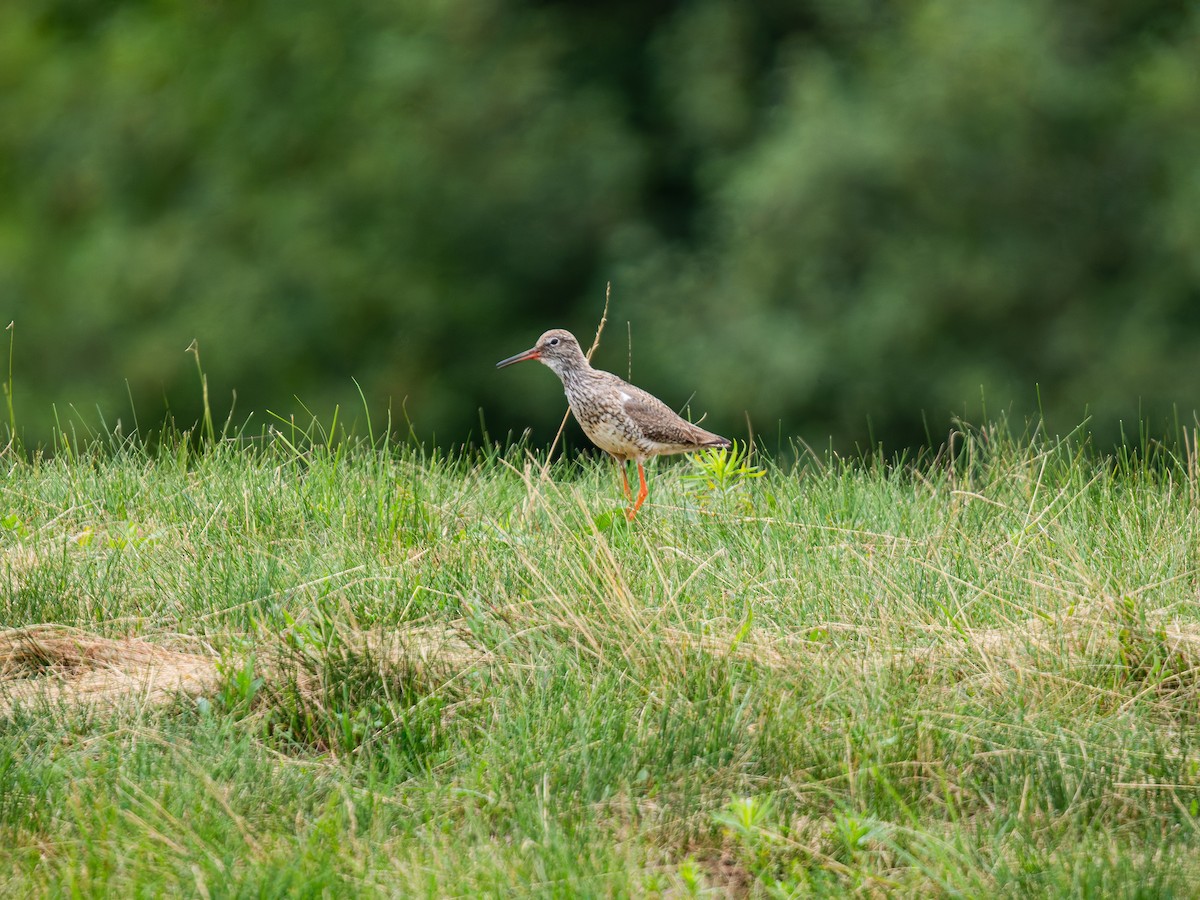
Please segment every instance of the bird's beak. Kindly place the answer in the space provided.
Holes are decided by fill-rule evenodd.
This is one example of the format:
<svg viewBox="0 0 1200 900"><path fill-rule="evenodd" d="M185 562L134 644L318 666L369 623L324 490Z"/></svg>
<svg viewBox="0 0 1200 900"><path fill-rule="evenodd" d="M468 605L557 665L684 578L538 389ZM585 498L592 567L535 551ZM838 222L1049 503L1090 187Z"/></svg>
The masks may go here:
<svg viewBox="0 0 1200 900"><path fill-rule="evenodd" d="M502 368L518 362L529 360L536 360L541 357L536 347L500 361L496 365L497 368Z"/></svg>

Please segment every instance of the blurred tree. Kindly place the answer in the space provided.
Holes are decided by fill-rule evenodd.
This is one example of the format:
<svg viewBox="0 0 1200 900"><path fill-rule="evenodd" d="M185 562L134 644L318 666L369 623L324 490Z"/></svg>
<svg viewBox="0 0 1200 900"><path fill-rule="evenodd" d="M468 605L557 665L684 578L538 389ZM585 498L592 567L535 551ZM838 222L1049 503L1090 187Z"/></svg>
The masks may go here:
<svg viewBox="0 0 1200 900"><path fill-rule="evenodd" d="M289 409L292 394L325 411L328 400L353 398L356 375L372 397L410 398L426 429L463 424L459 401L472 395L495 355L494 325L520 315L516 297L573 296L591 275L605 233L629 214L638 183L639 151L601 91L563 86L554 73L567 51L544 14L513 15L499 2L304 4L286 2L95 4L76 1L8 6L2 15L0 153L7 202L0 210L0 282L19 335L25 414L50 397L87 397L112 408L127 377L138 408L164 393L181 416L194 418L199 395L184 347L196 337L217 394L236 388L243 409ZM64 350L30 364L29 346Z"/></svg>
<svg viewBox="0 0 1200 900"><path fill-rule="evenodd" d="M1200 216L1194 165L1200 145L1200 82L1196 11L1178 4L1007 2L962 3L930 0L905 6L899 20L867 26L860 6L829 3L816 29L779 48L780 101L753 141L730 157L714 140L703 141L718 168L707 197L708 226L699 247L639 261L627 274L650 299L647 358L662 362L665 379L683 380L690 360L732 360L703 385L708 409L748 409L760 427L803 421L815 439L863 437L867 418L890 446L924 443L923 411L938 431L956 409L980 415L980 390L990 406L1034 412L1037 384L1051 422L1068 430L1090 409L1104 438L1116 437L1117 417L1168 416L1176 402L1189 412L1200 395L1200 282L1196 277ZM689 95L681 78L679 107L695 131L722 114ZM709 42L727 40L736 29L714 27ZM738 5L718 12L706 5L704 17L736 16ZM720 335L720 353L709 350L713 333Z"/></svg>
<svg viewBox="0 0 1200 900"><path fill-rule="evenodd" d="M484 408L494 434L532 423L547 438L563 407L554 382L529 371L498 378L490 366L556 324L590 335L608 277L614 280L614 311L599 363L625 372L624 321L632 322L634 377L673 403L696 397L714 429L736 432L747 409L759 429L847 445L873 432L890 446L924 442L923 414L937 438L952 411L980 417L976 399L1031 412L1037 384L1052 424L1071 428L1090 408L1102 435L1113 436L1117 418L1197 406L1200 340L1200 11L1180 2L1012 0L881 2L877 0L697 0L671 5L456 0L340 3L19 0L0 7L0 314L17 321L17 418L42 440L51 400L127 417L125 378L143 426L157 422L164 398L182 421L196 419L200 395L185 347L197 337L216 400L237 389L240 413L294 410L294 395L325 417L334 401L357 407L353 376L375 406L405 400L419 435L463 440Z"/></svg>

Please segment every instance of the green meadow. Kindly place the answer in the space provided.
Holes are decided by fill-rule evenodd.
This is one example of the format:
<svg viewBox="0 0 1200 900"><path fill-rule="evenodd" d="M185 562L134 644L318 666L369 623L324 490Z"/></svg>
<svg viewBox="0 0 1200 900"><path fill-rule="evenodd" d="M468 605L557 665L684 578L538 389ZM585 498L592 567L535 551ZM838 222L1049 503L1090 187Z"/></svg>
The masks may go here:
<svg viewBox="0 0 1200 900"><path fill-rule="evenodd" d="M657 462L650 470L650 499L634 523L624 521L619 481L610 462L571 457L550 463L526 446L439 454L391 441L274 431L253 442L170 437L152 451L114 436L59 442L53 453L0 456L0 888L4 896L344 897L348 896L769 897L1191 897L1200 893L1200 604L1200 491L1194 440L1107 457L1078 437L1015 436L1004 425L956 431L941 453L908 460L804 454L795 462L710 456Z"/></svg>

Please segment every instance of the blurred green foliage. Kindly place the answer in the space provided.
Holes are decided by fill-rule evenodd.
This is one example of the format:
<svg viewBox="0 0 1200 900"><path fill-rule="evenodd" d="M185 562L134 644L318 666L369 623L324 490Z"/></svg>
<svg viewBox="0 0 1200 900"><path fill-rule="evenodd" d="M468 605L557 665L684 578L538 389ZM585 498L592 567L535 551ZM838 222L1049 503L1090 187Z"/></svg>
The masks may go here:
<svg viewBox="0 0 1200 900"><path fill-rule="evenodd" d="M1090 412L1097 432L1114 438L1118 421L1192 414L1200 394L1200 20L1196 5L1145 0L915 0L901 4L855 0L585 4L499 0L388 2L13 0L0 7L0 316L16 322L15 408L28 443L45 440L52 403L87 420L157 426L167 405L184 424L199 418L200 390L187 345L197 338L219 420L237 391L236 422L309 408L324 417L336 402L358 416L357 378L374 413L402 404L418 435L447 442L480 437L480 409L494 437L530 425L548 439L565 405L547 372L491 368L551 326L568 326L589 341L611 278L614 304L598 364L626 375L631 334L633 378L675 406L694 399L710 427L740 436L748 413L758 432L847 445L871 436L893 448L937 440L952 413L978 419L1005 406L1026 414L1040 401L1052 424L1069 429Z"/></svg>

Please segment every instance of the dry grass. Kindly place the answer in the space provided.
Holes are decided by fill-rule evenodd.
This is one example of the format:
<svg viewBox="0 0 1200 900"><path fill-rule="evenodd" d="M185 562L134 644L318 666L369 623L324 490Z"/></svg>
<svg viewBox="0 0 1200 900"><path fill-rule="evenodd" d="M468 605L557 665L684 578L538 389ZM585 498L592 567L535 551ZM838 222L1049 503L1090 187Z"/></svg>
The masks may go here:
<svg viewBox="0 0 1200 900"><path fill-rule="evenodd" d="M109 639L64 626L46 624L0 631L0 714L7 714L19 705L47 702L56 705L159 705L170 702L180 695L197 696L214 690L219 679L216 657L175 650L135 638Z"/></svg>
<svg viewBox="0 0 1200 900"><path fill-rule="evenodd" d="M196 697L216 692L224 673L242 661L224 659L215 654L183 651L138 638L108 638L60 625L44 624L0 631L0 715L8 715L18 706L32 704L102 707L168 705L183 696ZM354 657L372 660L388 669L403 667L429 681L448 680L486 660L486 654L470 646L454 628L417 627L401 632L364 631L340 635L334 654L344 661ZM276 641L262 646L253 653L259 672L269 685L274 681L296 684L298 654ZM322 664L334 661L327 655Z"/></svg>
<svg viewBox="0 0 1200 900"><path fill-rule="evenodd" d="M1118 662L1132 672L1157 664L1159 688L1193 686L1200 671L1200 625L1171 622L1168 610L1150 611L1139 619L1119 601L1109 599L1053 617L1040 617L995 628L942 631L929 646L907 649L892 646L884 652L836 641L769 635L760 630L697 633L661 626L655 634L655 645L644 652L681 654L698 651L716 659L731 657L772 670L796 670L835 659L860 665L891 665L901 656L926 673L954 673L994 683L1001 690L1014 673L1037 670L1040 661L1052 656L1057 671L1076 663ZM45 624L0 631L0 714L10 713L17 705L36 701L80 706L165 705L183 696L200 696L216 690L224 669L239 664L214 654L184 651L138 638L108 638L64 626ZM496 657L475 645L467 629L460 623L450 626L418 626L391 632L375 630L339 633L335 646L323 655L323 666L337 660L368 659L388 669L404 668L428 684L446 681L481 665L494 663ZM269 640L241 657L254 656L261 675L268 681L295 681L299 653L278 640ZM580 623L563 619L549 623L569 631ZM845 629L809 629L828 635ZM588 644L586 632L578 638Z"/></svg>
<svg viewBox="0 0 1200 900"><path fill-rule="evenodd" d="M913 651L912 657L924 672L935 673L967 673L997 691L1004 691L1015 677L1045 673L1060 677L1072 671L1097 673L1100 668L1109 668L1120 683L1144 681L1159 693L1196 688L1200 671L1200 625L1173 621L1170 610L1141 610L1130 601L1110 598L1053 616L1037 617L1002 627L953 631L933 645ZM1077 686L1104 692L1113 680L1095 677Z"/></svg>

